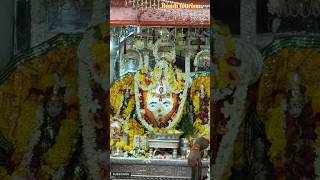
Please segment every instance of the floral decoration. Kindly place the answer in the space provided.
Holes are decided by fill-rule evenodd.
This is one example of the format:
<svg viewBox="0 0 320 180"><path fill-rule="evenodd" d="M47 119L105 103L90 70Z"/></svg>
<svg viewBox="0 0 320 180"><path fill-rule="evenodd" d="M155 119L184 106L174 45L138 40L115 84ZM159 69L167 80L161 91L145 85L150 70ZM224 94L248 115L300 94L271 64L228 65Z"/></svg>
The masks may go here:
<svg viewBox="0 0 320 180"><path fill-rule="evenodd" d="M77 69L70 65L76 65L76 52L74 47L58 46L48 52L34 57L30 63L20 64L5 83L1 84L0 88L2 93L0 100L0 106L9 107L11 106L5 102L11 98L10 94L17 96L20 100L15 102L15 109L21 112L16 112L17 116L11 118L7 112L8 108L2 108L5 110L1 118L10 120L17 125L3 124L7 121L1 121L1 132L13 143L14 149L11 159L10 165L14 171L9 173L8 172L0 174L2 179L25 178L32 176L38 176L42 179L56 178L59 170L64 174L64 167L68 164L73 152L71 151L59 151L54 158L52 156L57 149L65 148L65 150L70 149L74 149L75 145L73 142L77 140L78 134L70 137L65 133L58 135L56 142L48 152L51 152L46 162L38 167L36 171L46 172L42 170L46 165L50 170L43 174L35 174L30 171L30 166L32 159L45 159L45 155L35 155L33 150L39 142L43 120L46 115L43 109L42 99L51 95L53 87L57 84L57 78L65 82L68 93L64 100L67 107L66 114L70 113L70 117L76 122L79 118L77 113L71 113L78 103L77 93L76 89L77 85L73 79L77 77ZM71 127L67 127L68 132L73 133L72 129L79 128L75 123ZM66 132L66 123L60 125L60 130ZM59 162L54 162L58 157L62 157ZM68 140L72 141L72 143L62 143ZM61 139L65 141L60 142Z"/></svg>
<svg viewBox="0 0 320 180"><path fill-rule="evenodd" d="M147 123L142 114L144 110L140 104L140 99L142 96L142 91L146 90L150 90L155 88L156 84L160 82L160 78L163 82L164 80L164 85L169 89L171 93L175 93L179 95L179 101L180 101L178 109L176 113L170 122L166 129L171 129L177 126L181 119L183 112L189 86L191 83L191 79L188 74L182 73L179 69L173 72L171 65L167 64L167 63L162 61L158 61L154 69L153 70L149 68L148 73L147 73L145 68L140 69L136 74L134 78L134 90L136 109L137 118L146 129L152 132L154 131L154 127ZM153 84L146 89L140 85L141 80L143 82L141 78L141 71L153 76L159 74L157 83Z"/></svg>
<svg viewBox="0 0 320 180"><path fill-rule="evenodd" d="M269 118L267 122L266 123L266 134L267 138L272 144L268 152L268 156L269 155L272 162L276 165L283 165L285 149L286 149L285 130L286 127L283 120L285 117L285 115L283 110L280 106L280 108L275 108L269 109L267 114Z"/></svg>
<svg viewBox="0 0 320 180"><path fill-rule="evenodd" d="M257 108L260 116L264 118L267 129L266 128L267 137L271 144L269 151L270 159L274 167L274 176L277 178L308 178L319 177L318 138L317 126L316 124L319 120L319 92L316 90L319 85L319 81L317 81L319 75L315 73L319 68L319 52L312 48L292 48L288 47L280 50L276 53L266 57L264 71L261 77L259 88L259 98ZM301 116L293 118L289 113L290 107L281 105L279 101L278 93L282 95L280 99L285 100L290 98L292 85L288 79L294 73L298 73L301 79L299 85L302 90L302 94L306 97L311 100L301 105ZM302 167L305 171L299 171Z"/></svg>
<svg viewBox="0 0 320 180"><path fill-rule="evenodd" d="M110 91L111 96L110 97L110 104L113 109L113 113L117 115L118 116L122 116L124 119L128 117L133 111L135 107L135 100L133 94L133 88L134 90L133 83L133 76L130 74L120 80L116 81L111 88ZM131 90L129 94L129 97L125 97L126 90L130 90L129 89ZM127 106L124 106L124 101L128 101Z"/></svg>

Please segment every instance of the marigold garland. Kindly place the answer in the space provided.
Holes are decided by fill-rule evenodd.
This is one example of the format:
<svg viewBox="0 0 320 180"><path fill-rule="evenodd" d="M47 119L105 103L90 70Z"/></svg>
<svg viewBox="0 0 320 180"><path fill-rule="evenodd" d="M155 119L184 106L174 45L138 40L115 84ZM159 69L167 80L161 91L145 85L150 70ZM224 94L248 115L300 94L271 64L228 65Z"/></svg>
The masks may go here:
<svg viewBox="0 0 320 180"><path fill-rule="evenodd" d="M140 136L144 135L144 130L143 126L141 126L135 119L131 119L127 122L129 131L128 130L129 146L133 147L131 146L133 146L134 135L140 135Z"/></svg>
<svg viewBox="0 0 320 180"><path fill-rule="evenodd" d="M14 151L11 160L14 164L20 164L23 158L29 149L29 144L36 128L37 114L39 103L38 98L45 93L48 88L52 88L55 82L56 74L58 78L63 79L67 86L68 99L68 103L76 104L78 101L76 97L77 95L77 91L73 91L69 92L69 88L77 87L72 78L77 78L77 68L72 66L77 62L76 53L76 47L71 47L59 46L45 54L35 58L27 64L20 65L0 87L0 107L3 111L0 115L0 119L2 119L0 126L1 131L8 140L14 144ZM4 179L13 179L18 177L27 175L29 172L28 168L17 166L12 174L8 175L6 171L1 171L0 177ZM11 95L16 97L17 101L11 98ZM15 115L14 119L10 118L11 114ZM11 101L14 107L7 103ZM66 129L70 130L70 126Z"/></svg>
<svg viewBox="0 0 320 180"><path fill-rule="evenodd" d="M198 96L193 96L192 101L194 108L194 112L195 114L199 114L200 112L200 101Z"/></svg>
<svg viewBox="0 0 320 180"><path fill-rule="evenodd" d="M283 164L283 158L285 151L286 146L285 129L285 116L284 112L282 108L270 108L267 112L268 120L266 123L266 135L268 140L272 143L268 153L269 156L274 165L278 166L282 166Z"/></svg>
<svg viewBox="0 0 320 180"><path fill-rule="evenodd" d="M320 94L318 90L320 84L318 80L320 77L317 72L320 67L320 53L316 50L311 48L301 49L289 48L285 48L276 54L267 58L265 61L265 65L264 72L261 77L261 81L259 89L259 102L257 107L259 114L263 115L270 105L272 98L272 92L275 90L280 90L287 91L291 88L288 80L288 76L293 72L297 71L301 77L301 83L306 89L306 95L312 99L312 109L314 115L320 112Z"/></svg>
<svg viewBox="0 0 320 180"><path fill-rule="evenodd" d="M57 170L62 166L66 166L71 156L71 154L73 150L73 146L76 142L76 140L80 133L80 129L76 121L72 119L67 119L63 120L60 128L59 133L56 138L56 142L51 149L49 149L47 153L44 156L44 161L46 165L41 166L41 171L40 169L41 174L45 177L47 176L52 177Z"/></svg>
<svg viewBox="0 0 320 180"><path fill-rule="evenodd" d="M23 156L28 149L28 145L31 138L36 127L37 116L38 102L39 101L29 101L25 103L25 108L22 110L21 117L19 118L17 127L15 131L15 135L16 139L14 146L14 150L15 149L12 157L12 161L16 163L18 163L22 160Z"/></svg>
<svg viewBox="0 0 320 180"><path fill-rule="evenodd" d="M304 95L311 99L313 116L320 112L320 106L319 79L320 77L318 72L320 60L319 61L320 54L318 50L313 48L284 48L275 54L270 56L265 60L264 71L261 77L259 91L259 97L257 109L260 115L266 118L266 126L270 126L269 133L267 129L266 130L269 135L268 139L272 144L269 152L270 158L275 167L281 167L288 161L282 156L285 152L286 143L285 130L279 128L283 127L286 119L283 109L279 108L279 103L284 98L274 97L274 93L277 91L286 92L290 91L291 87L291 83L292 73L298 73L300 77L301 86L303 86L305 90ZM314 147L319 147L319 138L317 138L314 143ZM316 170L318 162L317 157L314 165Z"/></svg>
<svg viewBox="0 0 320 180"><path fill-rule="evenodd" d="M172 69L168 67L167 67L165 72L167 73L168 81L169 84L171 88L174 92L179 92L183 91L185 85L184 81L185 82L182 71L180 69L176 68L175 67L175 71ZM175 78L175 73L177 76L177 78Z"/></svg>
<svg viewBox="0 0 320 180"><path fill-rule="evenodd" d="M191 94L192 103L194 107L194 112L195 114L199 114L200 112L200 102L199 95L196 93L200 91L200 86L203 85L204 87L205 94L209 95L210 97L210 77L199 77L195 79L194 79L191 87L190 96Z"/></svg>
<svg viewBox="0 0 320 180"><path fill-rule="evenodd" d="M113 109L114 114L116 114L119 112L124 100L123 92L124 93L129 87L132 91L133 89L133 77L132 75L128 75L128 76L120 80L119 80L111 87L110 92L110 104ZM131 114L135 107L135 101L133 96L129 99L128 100L128 105L124 111L125 118L129 115Z"/></svg>
<svg viewBox="0 0 320 180"><path fill-rule="evenodd" d="M199 115L205 110L200 111L200 89L202 85L204 88L204 93L208 96L207 100L209 101L210 97L210 77L206 76L201 76L195 78L192 83L190 93L190 99L191 97L193 108L194 106L193 112L195 115ZM204 136L208 138L210 137L210 124L209 120L208 123L204 124L204 118L206 118L210 119L209 108L210 110L210 103L208 102L204 102L209 105L206 107L208 110L207 115L208 113L207 117L202 116L198 117L197 118L193 124L194 130L194 132L193 136L195 137L200 136Z"/></svg>
<svg viewBox="0 0 320 180"><path fill-rule="evenodd" d="M106 60L108 56L108 53L107 48L105 43L101 41L97 42L98 43L93 44L90 50L92 56L95 62L99 67L99 69L96 69L96 71L102 74L106 77L108 76L109 70L109 63L106 63Z"/></svg>
<svg viewBox="0 0 320 180"><path fill-rule="evenodd" d="M128 103L127 107L124 111L125 118L126 117L128 117L132 112L135 107L135 102L134 98L131 98Z"/></svg>
<svg viewBox="0 0 320 180"><path fill-rule="evenodd" d="M196 93L194 92L199 90L201 85L202 85L204 86L204 90L206 94L210 95L210 77L206 76L201 76L203 77L198 77L193 80L191 88L191 92L189 93L194 94Z"/></svg>
<svg viewBox="0 0 320 180"><path fill-rule="evenodd" d="M157 67L154 70L152 75L150 67L144 67L139 70L138 75L139 86L144 90L145 90L151 87L154 87L159 80L159 79L161 76L162 71L161 68Z"/></svg>

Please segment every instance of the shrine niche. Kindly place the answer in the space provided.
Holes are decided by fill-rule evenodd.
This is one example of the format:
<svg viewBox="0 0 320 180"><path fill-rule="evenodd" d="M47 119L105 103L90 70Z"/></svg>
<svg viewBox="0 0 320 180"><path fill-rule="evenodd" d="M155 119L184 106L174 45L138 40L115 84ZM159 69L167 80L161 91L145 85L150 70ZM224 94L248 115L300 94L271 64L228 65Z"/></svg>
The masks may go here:
<svg viewBox="0 0 320 180"><path fill-rule="evenodd" d="M71 160L77 156L77 152L81 149L80 139L79 110L79 103L77 85L78 72L76 67L72 65L78 64L76 50L80 38L76 35L61 35L48 42L44 42L38 47L30 49L29 53L18 56L14 61L18 63L13 65L1 74L0 97L0 105L2 109L0 116L1 121L0 125L1 143L1 168L0 179L59 179L75 177L74 171L80 163Z"/></svg>
<svg viewBox="0 0 320 180"><path fill-rule="evenodd" d="M153 70L149 71L147 66L135 74L135 94L136 104L136 113L139 120L145 128L152 132L155 129L170 129L175 127L181 119L183 109L187 94L187 90L191 81L189 75L183 73L177 69L175 71L172 65L175 60L175 51L174 44L170 43L169 39L159 39L155 44L154 51L154 56L157 62Z"/></svg>
<svg viewBox="0 0 320 180"><path fill-rule="evenodd" d="M123 123L130 118L134 118L137 123L143 128L151 133L157 134L162 132L164 136L167 133L172 136L176 133L181 135L179 131L175 130L181 120L185 110L186 99L188 98L187 90L191 87L192 79L196 79L201 76L205 78L209 72L200 71L196 74L190 72L190 67L185 67L184 72L179 68L174 66L176 59L176 45L172 39L173 33L164 28L159 29L155 28L144 27L145 30L149 28L149 32L156 32L155 34L157 39L154 44L146 43L144 48L133 50L128 48L122 56L124 63L131 52L135 52L135 62L140 62L136 72L131 72L121 76L114 84L111 88L111 94L124 94L121 101L111 96L111 105L114 110L113 121L125 121ZM208 104L209 100L210 90L204 91L204 87L209 88L209 80L207 83L202 85L202 96L206 93L207 99L205 100ZM148 61L154 59L155 63L154 67L148 66ZM137 39L130 42L135 46L140 39ZM184 57L190 61L191 52ZM207 53L205 58L209 59L209 54ZM208 114L207 121L203 124L208 124ZM150 34L144 34L145 38ZM143 49L153 48L146 51ZM144 54L150 51L153 53ZM120 123L110 123L115 125ZM129 67L124 65L120 67ZM186 63L190 66L190 62ZM126 44L130 47L132 45Z"/></svg>
<svg viewBox="0 0 320 180"><path fill-rule="evenodd" d="M182 10L170 10L155 8L145 8L145 12L140 15L141 2L136 2L134 9L129 3L126 8L124 3L117 2L115 7L111 7L110 17L111 27L110 34L113 46L110 59L115 62L113 80L110 91L110 103L111 107L110 128L111 172L120 172L129 171L133 176L142 177L135 167L143 169L153 168L155 169L144 174L149 178L157 178L166 176L170 178L190 178L192 174L187 164L187 158L194 140L202 135L209 139L210 117L210 75L209 71L210 61L210 51L208 22L209 18L209 9L199 10L187 10L183 13L191 12L188 16L190 20L185 20L178 15ZM202 176L208 178L208 155L202 158L203 166L200 170ZM194 71L192 66L196 56L198 70ZM120 15L116 15L122 11L128 12ZM210 154L206 148L206 154ZM170 163L173 159L176 163Z"/></svg>
<svg viewBox="0 0 320 180"><path fill-rule="evenodd" d="M85 0L78 1L70 0L61 0L59 1L45 1L42 3L48 3L47 7L48 13L48 31L52 33L52 32L57 33L84 32L88 26L91 20L91 17L93 13L93 2Z"/></svg>
<svg viewBox="0 0 320 180"><path fill-rule="evenodd" d="M292 179L318 179L319 175L319 124L319 93L318 89L319 85L317 69L319 69L319 55L317 42L319 42L319 37L293 36L286 36L277 39L264 50L265 63L264 68L259 85L257 111L265 127L266 140L270 143L270 147L265 149L269 159L273 166L269 172L270 178L279 179L283 178Z"/></svg>

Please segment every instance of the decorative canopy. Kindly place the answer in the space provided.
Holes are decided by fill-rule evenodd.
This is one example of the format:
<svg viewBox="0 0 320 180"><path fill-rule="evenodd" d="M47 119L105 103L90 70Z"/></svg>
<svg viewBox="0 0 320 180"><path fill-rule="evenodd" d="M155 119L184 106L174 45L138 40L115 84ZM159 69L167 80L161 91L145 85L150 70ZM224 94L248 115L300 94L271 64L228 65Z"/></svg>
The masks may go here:
<svg viewBox="0 0 320 180"><path fill-rule="evenodd" d="M146 26L173 26L188 27L192 26L199 27L209 27L210 23L210 8L196 9L182 9L178 8L174 9L150 8L133 8L127 4L130 1L121 0L119 1L111 1L110 14L110 24L113 26L125 26L129 25ZM195 0L188 0L188 3L191 3L199 5L205 5L209 6L210 2L206 0L197 1ZM176 3L182 3L177 1L173 1ZM185 0L183 3L187 3ZM153 3L154 1L149 2ZM160 0L159 3L162 3ZM164 2L168 1L163 1Z"/></svg>

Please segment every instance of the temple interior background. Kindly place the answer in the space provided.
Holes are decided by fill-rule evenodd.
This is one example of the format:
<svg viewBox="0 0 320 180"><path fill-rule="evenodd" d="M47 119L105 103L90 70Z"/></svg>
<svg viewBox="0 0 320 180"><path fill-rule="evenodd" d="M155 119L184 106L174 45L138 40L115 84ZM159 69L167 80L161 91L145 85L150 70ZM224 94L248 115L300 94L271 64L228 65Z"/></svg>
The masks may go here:
<svg viewBox="0 0 320 180"><path fill-rule="evenodd" d="M317 0L195 0L69 0L1 0L0 8L0 105L0 179L161 179L266 180L270 179L307 180L320 179L320 95L319 91L320 49L319 22L320 4ZM168 5L179 7L172 10Z"/></svg>

